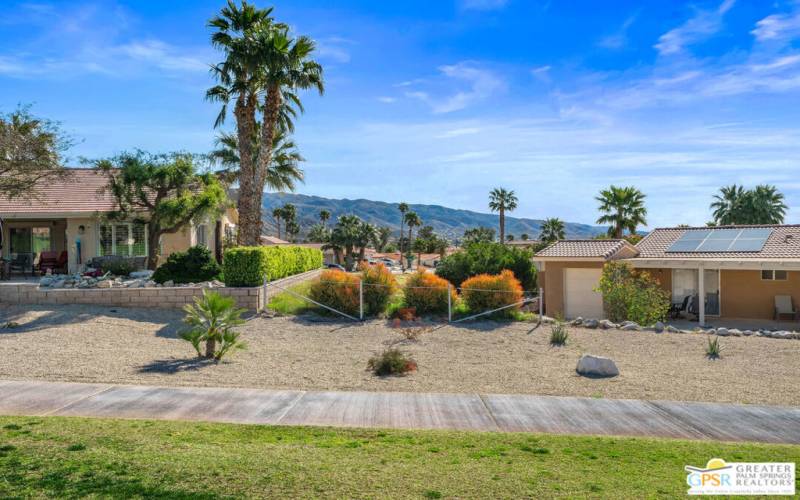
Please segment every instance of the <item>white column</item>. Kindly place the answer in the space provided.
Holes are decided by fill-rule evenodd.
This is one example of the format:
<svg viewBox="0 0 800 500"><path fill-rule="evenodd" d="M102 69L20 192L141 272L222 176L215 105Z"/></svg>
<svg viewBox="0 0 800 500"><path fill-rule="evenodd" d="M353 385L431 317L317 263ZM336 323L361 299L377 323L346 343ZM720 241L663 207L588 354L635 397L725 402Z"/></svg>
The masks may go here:
<svg viewBox="0 0 800 500"><path fill-rule="evenodd" d="M698 270L698 290L699 322L700 326L705 326L705 292L704 273L704 269L701 265Z"/></svg>

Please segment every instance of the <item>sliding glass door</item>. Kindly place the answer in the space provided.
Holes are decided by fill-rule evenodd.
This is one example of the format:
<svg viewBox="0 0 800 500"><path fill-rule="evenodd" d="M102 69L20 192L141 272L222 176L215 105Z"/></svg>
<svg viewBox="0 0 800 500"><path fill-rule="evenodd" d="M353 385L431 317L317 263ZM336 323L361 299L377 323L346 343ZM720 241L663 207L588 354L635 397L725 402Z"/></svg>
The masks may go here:
<svg viewBox="0 0 800 500"><path fill-rule="evenodd" d="M672 276L672 302L675 304L682 304L686 296L697 296L699 288L698 270L694 269L673 269ZM719 270L713 269L705 269L704 274L705 303L707 315L716 316L720 315L720 283Z"/></svg>

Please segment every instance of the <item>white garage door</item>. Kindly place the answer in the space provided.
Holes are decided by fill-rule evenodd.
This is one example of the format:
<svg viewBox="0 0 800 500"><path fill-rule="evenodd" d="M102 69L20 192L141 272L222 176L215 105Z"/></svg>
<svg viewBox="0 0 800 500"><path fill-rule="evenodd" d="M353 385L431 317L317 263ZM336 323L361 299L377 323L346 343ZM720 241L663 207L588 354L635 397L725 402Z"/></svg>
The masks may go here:
<svg viewBox="0 0 800 500"><path fill-rule="evenodd" d="M593 289L598 286L601 275L602 269L580 268L565 268L565 295L564 299L565 307L565 317L570 319L578 317L600 319L603 317L603 310L602 295Z"/></svg>

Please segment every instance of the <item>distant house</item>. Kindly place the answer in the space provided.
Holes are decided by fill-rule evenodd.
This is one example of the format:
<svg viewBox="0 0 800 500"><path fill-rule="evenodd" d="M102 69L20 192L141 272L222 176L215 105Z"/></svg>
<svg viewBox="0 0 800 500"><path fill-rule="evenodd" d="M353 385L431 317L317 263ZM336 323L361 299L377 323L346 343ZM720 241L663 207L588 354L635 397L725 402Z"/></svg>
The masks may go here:
<svg viewBox="0 0 800 500"><path fill-rule="evenodd" d="M230 208L219 220L206 220L191 224L176 233L163 235L160 242L147 241L146 225L129 222L110 222L104 215L116 208L114 197L104 189L109 179L104 174L94 169L72 168L64 181L43 183L35 186L30 197L9 199L0 195L0 221L2 228L0 242L0 256L11 261L20 254L29 254L32 264L42 252L66 253L68 272L73 273L85 270L88 261L95 257L110 256L145 257L151 244L160 245L162 259L176 251L181 251L196 245L206 246L221 258L223 238L232 232L237 220L236 211Z"/></svg>
<svg viewBox="0 0 800 500"><path fill-rule="evenodd" d="M507 241L505 242L507 246L519 248L530 249L535 247L541 244L541 240L513 240L511 241Z"/></svg>
<svg viewBox="0 0 800 500"><path fill-rule="evenodd" d="M789 312L800 307L800 225L761 225L757 226L735 226L655 229L634 246L623 240L564 240L556 242L535 254L534 260L540 273L540 284L544 289L544 306L547 314L572 318L577 316L600 318L603 314L602 296L594 290L598 283L603 265L611 260L624 260L636 268L650 273L670 295L674 307L693 306L701 324L708 317L762 319L774 319L779 312ZM787 301L791 305L776 311L776 302Z"/></svg>
<svg viewBox="0 0 800 500"><path fill-rule="evenodd" d="M289 242L274 236L268 236L262 235L260 238L261 244L265 246L280 245L290 245L291 243Z"/></svg>

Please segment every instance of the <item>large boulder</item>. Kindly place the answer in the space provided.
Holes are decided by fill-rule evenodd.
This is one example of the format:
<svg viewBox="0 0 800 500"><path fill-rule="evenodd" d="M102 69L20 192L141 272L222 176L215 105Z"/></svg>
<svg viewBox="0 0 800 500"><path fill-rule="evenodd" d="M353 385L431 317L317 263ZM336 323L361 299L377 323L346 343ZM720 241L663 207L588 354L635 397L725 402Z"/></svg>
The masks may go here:
<svg viewBox="0 0 800 500"><path fill-rule="evenodd" d="M619 375L619 371L614 361L610 358L585 354L579 360L576 369L577 373L583 376L592 377L613 377Z"/></svg>

